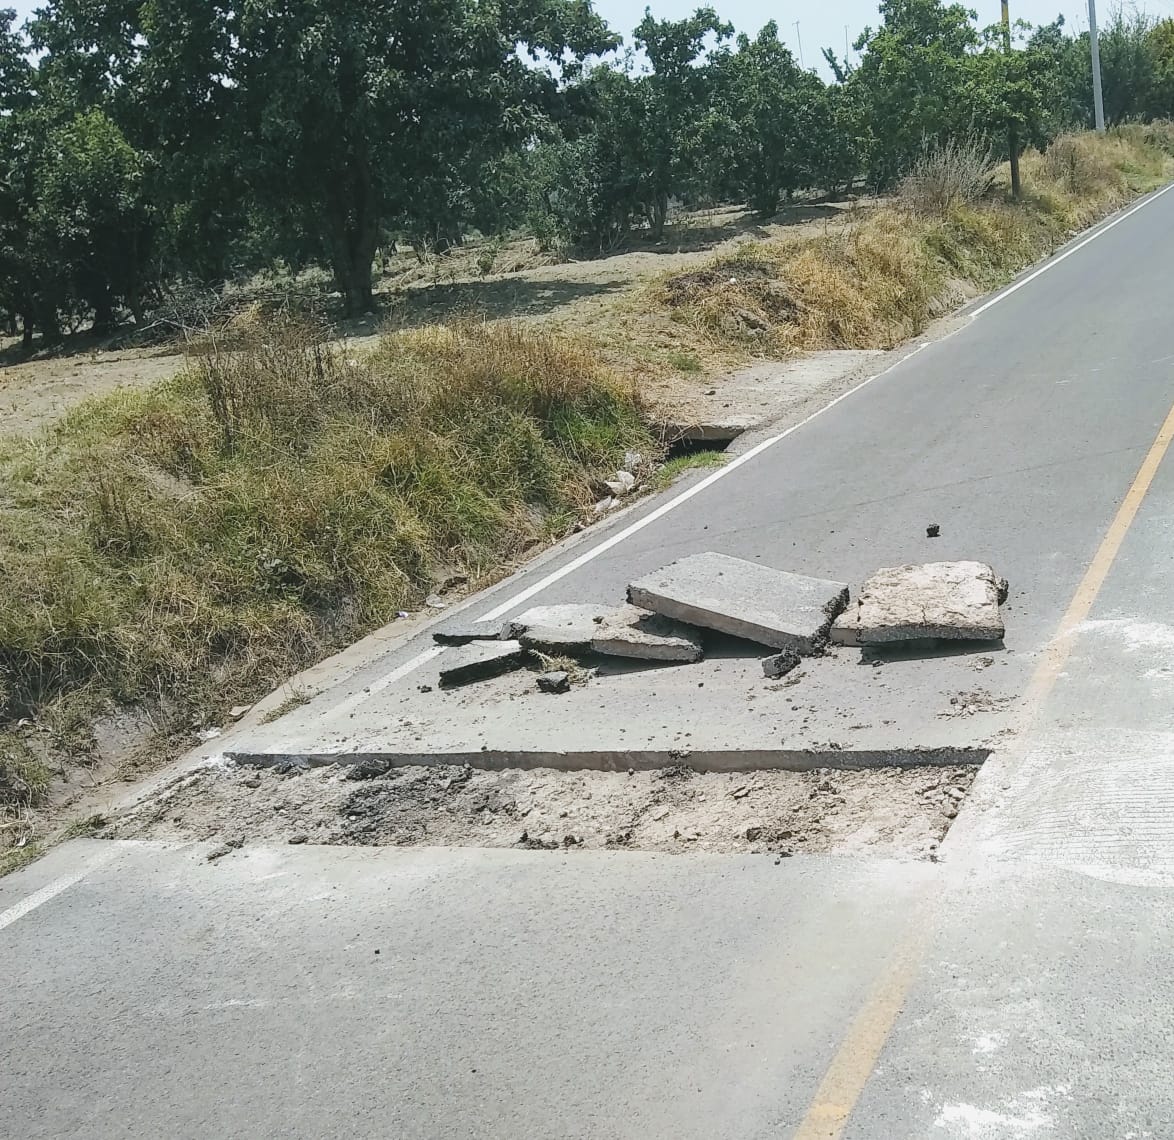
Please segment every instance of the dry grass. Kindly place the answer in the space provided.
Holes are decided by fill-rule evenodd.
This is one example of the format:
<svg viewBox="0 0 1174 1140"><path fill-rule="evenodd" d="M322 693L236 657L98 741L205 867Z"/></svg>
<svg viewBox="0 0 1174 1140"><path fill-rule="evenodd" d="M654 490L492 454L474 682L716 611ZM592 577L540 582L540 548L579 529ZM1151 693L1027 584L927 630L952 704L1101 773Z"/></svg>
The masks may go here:
<svg viewBox="0 0 1174 1140"><path fill-rule="evenodd" d="M187 725L264 694L294 672L411 607L439 581L456 573L481 581L564 531L592 501L592 482L618 466L626 448L655 454L637 397L579 341L503 322L427 328L386 336L372 354L359 357L322 341L319 329L297 324L250 326L193 346L186 371L168 384L83 405L50 432L0 445L0 724L0 801L12 806L36 804L47 784L27 746L30 729L47 726L51 710L71 726L68 752L85 751L84 721L108 703L162 708L172 724Z"/></svg>
<svg viewBox="0 0 1174 1140"><path fill-rule="evenodd" d="M770 357L827 348L888 348L919 332L954 301L960 280L977 289L993 288L1064 242L1071 234L1171 176L1174 126L1126 127L1099 138L1094 135L1061 136L1045 154L1027 153L1020 161L1025 190L1021 203L1010 200L1006 166L990 174L980 154L965 146L924 159L893 203L860 215L846 228L820 237L748 242L698 268L661 277L650 289L649 303L669 312L684 332L683 341L702 341L709 354L733 347L748 356Z"/></svg>
<svg viewBox="0 0 1174 1140"><path fill-rule="evenodd" d="M898 186L897 197L902 206L909 211L939 217L958 206L977 203L987 197L994 183L994 164L989 150L975 138L959 140L950 140L943 145L925 150Z"/></svg>

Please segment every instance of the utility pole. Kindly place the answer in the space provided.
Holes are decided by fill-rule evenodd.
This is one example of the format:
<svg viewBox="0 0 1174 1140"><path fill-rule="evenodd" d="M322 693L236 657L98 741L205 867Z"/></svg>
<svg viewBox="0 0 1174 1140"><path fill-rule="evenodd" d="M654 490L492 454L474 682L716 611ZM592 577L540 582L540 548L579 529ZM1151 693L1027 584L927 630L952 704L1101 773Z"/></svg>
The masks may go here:
<svg viewBox="0 0 1174 1140"><path fill-rule="evenodd" d="M1098 134L1103 134L1105 130L1098 34L1096 21L1095 0L1088 0L1090 39L1091 62L1093 85L1095 127Z"/></svg>
<svg viewBox="0 0 1174 1140"><path fill-rule="evenodd" d="M844 26L845 52L845 69L847 68L849 53L849 27L846 23Z"/></svg>
<svg viewBox="0 0 1174 1140"><path fill-rule="evenodd" d="M794 25L796 32L801 69L804 67L802 43L799 28L800 30L800 21L796 20Z"/></svg>
<svg viewBox="0 0 1174 1140"><path fill-rule="evenodd" d="M1008 124L1008 145L1010 160L1011 186L1012 194L1015 199L1019 199L1021 195L1021 184L1019 164L1019 141L1016 127L1013 121ZM1009 0L1001 0L1001 10L1005 53L1009 56L1011 52L1011 36L1009 12ZM1089 0L1090 4L1094 1Z"/></svg>

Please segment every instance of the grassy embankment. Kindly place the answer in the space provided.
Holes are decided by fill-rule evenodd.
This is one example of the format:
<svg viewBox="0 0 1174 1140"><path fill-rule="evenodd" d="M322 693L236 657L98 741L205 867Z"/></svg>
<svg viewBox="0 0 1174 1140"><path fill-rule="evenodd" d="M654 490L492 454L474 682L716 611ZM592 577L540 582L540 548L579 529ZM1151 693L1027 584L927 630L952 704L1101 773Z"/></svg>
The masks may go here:
<svg viewBox="0 0 1174 1140"><path fill-rule="evenodd" d="M1174 127L1168 124L1123 128L1099 139L1091 134L1060 137L1044 155L1029 151L1021 161L1024 196L1019 204L1009 200L1007 167L996 171L989 191L973 199L944 187L912 183L889 202L852 224L817 238L744 243L700 268L663 277L651 290L653 302L667 308L682 329L682 342L702 358L729 353L767 357L826 348L889 348L922 331L929 322L969 296L1000 284L1112 210L1170 179L1174 149Z"/></svg>
<svg viewBox="0 0 1174 1140"><path fill-rule="evenodd" d="M413 605L444 578L489 579L565 529L592 501L594 483L617 466L626 448L656 452L638 395L622 371L605 367L591 343L528 325L460 323L387 335L372 354L357 358L295 326L236 329L233 341L200 346L182 376L147 391L93 401L38 436L0 442L0 803L8 841L31 835L57 766L83 764L95 753L94 727L121 708L149 715L159 733L142 747L153 760L190 739L190 733ZM1138 126L1102 138L1070 137L1023 159L1025 198L1012 204L999 180L979 197L914 187L840 231L801 239L748 242L700 267L664 277L641 292L640 303L661 308L679 332L682 360L776 356L817 348L886 347L914 334L967 293L995 286L1107 212L1169 177L1174 131Z"/></svg>

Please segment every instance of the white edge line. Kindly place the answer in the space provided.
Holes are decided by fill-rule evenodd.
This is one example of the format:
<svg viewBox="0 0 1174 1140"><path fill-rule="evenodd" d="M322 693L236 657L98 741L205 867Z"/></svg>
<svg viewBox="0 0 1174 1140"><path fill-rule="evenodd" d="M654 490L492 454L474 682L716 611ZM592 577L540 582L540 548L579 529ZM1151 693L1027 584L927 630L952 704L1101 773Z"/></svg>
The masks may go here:
<svg viewBox="0 0 1174 1140"><path fill-rule="evenodd" d="M1084 238L990 299L971 313L971 319L976 318L989 309L1051 269L1137 212L1155 201L1174 187L1174 182L1149 195Z"/></svg>
<svg viewBox="0 0 1174 1140"><path fill-rule="evenodd" d="M805 418L778 434L768 438L622 530L508 599L475 621L492 621L503 617L516 607L663 517L776 444L808 424L852 395L907 361L932 343L925 340L885 369L866 378ZM440 655L445 647L434 647L424 651L338 704L325 715L333 716L350 712L368 699Z"/></svg>
<svg viewBox="0 0 1174 1140"><path fill-rule="evenodd" d="M113 843L110 850L101 852L86 862L84 866L71 873L57 879L22 900L0 914L0 930L2 930L79 882L93 871L110 862L122 852Z"/></svg>

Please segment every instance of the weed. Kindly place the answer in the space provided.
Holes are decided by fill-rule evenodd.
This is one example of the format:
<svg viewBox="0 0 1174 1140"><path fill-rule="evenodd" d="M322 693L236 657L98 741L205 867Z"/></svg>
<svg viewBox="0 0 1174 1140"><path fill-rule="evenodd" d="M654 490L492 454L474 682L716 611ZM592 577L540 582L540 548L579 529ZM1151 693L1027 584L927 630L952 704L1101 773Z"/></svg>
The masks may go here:
<svg viewBox="0 0 1174 1140"><path fill-rule="evenodd" d="M800 350L890 347L919 331L956 296L958 279L984 289L995 287L1063 242L1073 232L1170 177L1174 128L1155 125L1120 128L1101 138L1092 134L1059 137L1043 155L1031 151L1022 156L1023 200L1013 203L1004 192L1009 182L1006 166L992 170L988 157L974 144L960 143L923 155L892 204L860 215L845 229L814 238L748 242L698 268L667 275L652 285L648 300L711 346L733 348L750 355L773 357Z"/></svg>
<svg viewBox="0 0 1174 1140"><path fill-rule="evenodd" d="M279 704L264 714L260 721L261 725L272 723L291 712L309 703L314 694L298 691L288 696Z"/></svg>
<svg viewBox="0 0 1174 1140"><path fill-rule="evenodd" d="M694 353L681 351L667 352L665 358L670 365L681 373L697 373L702 371L702 363Z"/></svg>
<svg viewBox="0 0 1174 1140"><path fill-rule="evenodd" d="M994 183L994 165L989 149L975 138L956 140L952 139L939 146L927 146L898 186L897 195L901 204L908 210L928 216L946 216L958 206L975 204L988 196Z"/></svg>
<svg viewBox="0 0 1174 1140"><path fill-rule="evenodd" d="M728 458L723 452L709 450L700 450L691 454L682 455L669 460L659 467L654 475L653 484L655 490L665 490L683 474L693 470L718 468L724 466Z"/></svg>

